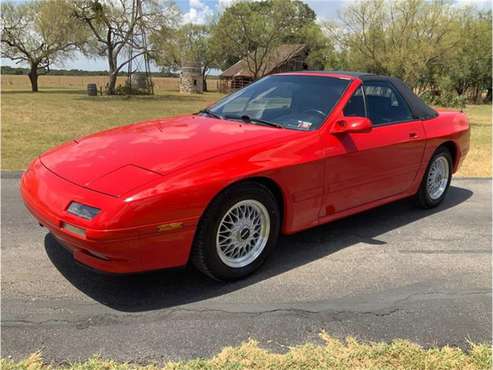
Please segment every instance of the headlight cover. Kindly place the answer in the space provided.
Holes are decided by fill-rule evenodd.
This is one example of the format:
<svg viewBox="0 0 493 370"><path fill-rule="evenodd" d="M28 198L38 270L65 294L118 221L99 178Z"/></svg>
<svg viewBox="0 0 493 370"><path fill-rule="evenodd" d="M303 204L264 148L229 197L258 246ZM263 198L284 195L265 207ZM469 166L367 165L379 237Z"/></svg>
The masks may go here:
<svg viewBox="0 0 493 370"><path fill-rule="evenodd" d="M86 205L73 201L72 201L69 206L67 210L67 212L85 219L90 220L94 218L100 211L100 209Z"/></svg>

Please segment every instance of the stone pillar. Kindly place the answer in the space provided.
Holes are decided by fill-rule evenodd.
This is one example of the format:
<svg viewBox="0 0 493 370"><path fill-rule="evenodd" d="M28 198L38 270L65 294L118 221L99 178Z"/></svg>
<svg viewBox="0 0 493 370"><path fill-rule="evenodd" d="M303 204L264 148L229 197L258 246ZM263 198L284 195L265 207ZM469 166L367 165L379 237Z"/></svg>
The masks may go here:
<svg viewBox="0 0 493 370"><path fill-rule="evenodd" d="M200 64L196 63L184 63L181 68L180 85L180 92L188 94L199 93L203 93L203 81L201 72L201 68Z"/></svg>

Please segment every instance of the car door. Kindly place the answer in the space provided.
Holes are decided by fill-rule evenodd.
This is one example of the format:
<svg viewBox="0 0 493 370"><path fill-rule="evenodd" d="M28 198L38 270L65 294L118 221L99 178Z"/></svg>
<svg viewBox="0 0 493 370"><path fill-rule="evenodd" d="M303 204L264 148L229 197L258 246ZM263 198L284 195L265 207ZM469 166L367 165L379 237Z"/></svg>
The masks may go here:
<svg viewBox="0 0 493 370"><path fill-rule="evenodd" d="M396 195L404 192L409 189L420 167L425 145L425 132L421 121L414 118L406 101L388 81L368 81L357 89L346 105L340 118L348 120L355 116L367 116L373 123L371 131L336 134L327 133L332 137L327 138L331 147L327 154L325 176L326 180L325 197L325 208L321 213L322 218L338 212Z"/></svg>

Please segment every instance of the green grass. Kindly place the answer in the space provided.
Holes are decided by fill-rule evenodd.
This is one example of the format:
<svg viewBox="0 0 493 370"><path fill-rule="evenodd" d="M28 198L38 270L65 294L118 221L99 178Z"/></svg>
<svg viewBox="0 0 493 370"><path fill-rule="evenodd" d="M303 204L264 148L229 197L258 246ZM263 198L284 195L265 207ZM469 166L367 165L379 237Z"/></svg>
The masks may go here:
<svg viewBox="0 0 493 370"><path fill-rule="evenodd" d="M150 119L194 112L219 99L221 95L217 93L208 93L201 95L185 96L173 91L159 90L157 96L149 97L88 97L82 90L59 89L49 87L36 94L23 90L4 90L1 94L2 134L2 169L17 170L24 169L32 159L49 148L68 140L111 127ZM458 175L463 176L491 176L491 138L492 130L491 105L478 105L465 108L471 124L471 145L470 152Z"/></svg>
<svg viewBox="0 0 493 370"><path fill-rule="evenodd" d="M470 150L466 159L463 163L458 173L459 176L486 176L490 177L492 174L492 105L468 105L464 111L468 117L471 130L471 143Z"/></svg>
<svg viewBox="0 0 493 370"><path fill-rule="evenodd" d="M96 356L86 361L59 365L46 363L38 353L18 362L7 359L0 360L2 370L19 369L39 370L58 369L105 369L110 370L149 369L226 369L230 370L251 369L270 369L274 370L293 369L398 369L460 369L464 370L481 369L491 369L492 363L492 353L491 346L471 344L469 351L464 351L459 348L453 347L431 348L425 349L408 341L398 340L388 343L361 343L351 338L343 342L330 337L323 332L320 337L324 340L324 345L307 344L290 348L288 352L283 354L273 353L260 348L258 343L252 340L246 342L237 347L226 347L217 355L209 359L195 359L190 361L159 364L154 363L144 364L121 363Z"/></svg>
<svg viewBox="0 0 493 370"><path fill-rule="evenodd" d="M156 118L196 112L220 98L219 94L215 93L187 96L172 91L162 92L158 96L120 97L89 97L79 90L47 90L35 94L25 91L3 91L1 95L2 131L2 169L16 170L25 168L32 159L49 148L65 141L102 130L111 127Z"/></svg>

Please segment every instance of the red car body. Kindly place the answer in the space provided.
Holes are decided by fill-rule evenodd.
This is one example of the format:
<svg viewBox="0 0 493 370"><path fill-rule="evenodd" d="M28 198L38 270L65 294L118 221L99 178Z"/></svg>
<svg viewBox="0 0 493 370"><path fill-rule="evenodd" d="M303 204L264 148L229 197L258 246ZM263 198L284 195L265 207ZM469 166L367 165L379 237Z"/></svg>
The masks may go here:
<svg viewBox="0 0 493 370"><path fill-rule="evenodd" d="M72 251L75 259L84 264L107 272L124 273L182 266L188 262L197 224L209 204L222 190L235 183L248 179L261 182L273 190L282 204L282 234L289 234L416 194L431 156L438 146L447 145L453 156L453 172L457 170L469 147L469 126L464 114L457 112L441 112L435 118L381 126L365 132L337 134L336 123L343 119L343 107L362 82L357 76L309 72L298 75L334 76L351 80L350 84L321 127L313 131L286 130L194 115L156 120L112 129L64 144L43 154L30 165L21 180L21 194L28 209L58 240ZM101 213L89 221L66 212L72 200L101 209Z"/></svg>

